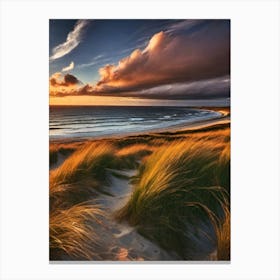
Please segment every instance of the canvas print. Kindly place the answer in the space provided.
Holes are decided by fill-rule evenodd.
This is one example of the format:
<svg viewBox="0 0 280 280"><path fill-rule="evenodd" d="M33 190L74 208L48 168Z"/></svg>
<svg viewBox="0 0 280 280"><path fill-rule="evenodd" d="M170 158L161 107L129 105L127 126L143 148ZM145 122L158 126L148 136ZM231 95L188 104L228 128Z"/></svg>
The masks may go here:
<svg viewBox="0 0 280 280"><path fill-rule="evenodd" d="M181 261L230 261L230 20L226 19L96 19L50 19L49 24L49 245L49 261L114 261L118 262Z"/></svg>

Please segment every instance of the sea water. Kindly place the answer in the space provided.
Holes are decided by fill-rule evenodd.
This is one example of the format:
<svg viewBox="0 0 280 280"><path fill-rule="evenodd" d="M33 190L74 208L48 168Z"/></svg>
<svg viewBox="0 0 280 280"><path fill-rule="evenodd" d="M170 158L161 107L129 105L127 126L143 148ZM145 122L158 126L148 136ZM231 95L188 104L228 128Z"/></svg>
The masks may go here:
<svg viewBox="0 0 280 280"><path fill-rule="evenodd" d="M208 110L183 107L165 107L131 106L50 106L49 125L49 131L50 139L81 138L95 137L117 135L150 131L158 129L163 129L168 128L182 124L188 124L220 117L220 113Z"/></svg>

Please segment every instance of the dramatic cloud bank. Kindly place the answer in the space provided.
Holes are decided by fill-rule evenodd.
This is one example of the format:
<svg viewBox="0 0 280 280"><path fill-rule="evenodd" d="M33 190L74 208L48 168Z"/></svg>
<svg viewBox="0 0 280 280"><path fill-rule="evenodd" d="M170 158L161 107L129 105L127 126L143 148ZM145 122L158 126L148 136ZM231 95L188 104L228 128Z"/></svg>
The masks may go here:
<svg viewBox="0 0 280 280"><path fill-rule="evenodd" d="M81 41L83 32L88 23L86 20L79 20L76 24L73 30L67 36L67 37L66 41L52 49L52 55L49 60L54 60L62 57L69 53L79 45Z"/></svg>
<svg viewBox="0 0 280 280"><path fill-rule="evenodd" d="M223 76L229 74L230 63L229 58L230 57L229 34L225 32L223 24L213 23L196 32L175 37L162 32L156 34L151 38L147 47L142 51L138 49L133 51L131 55L119 61L118 65L107 65L99 70L101 78L97 84L97 90L100 92L107 92L140 90L158 85L207 79Z"/></svg>
<svg viewBox="0 0 280 280"><path fill-rule="evenodd" d="M120 60L117 65L108 64L99 69L100 79L96 84L76 87L75 95L103 95L130 96L147 98L186 99L228 97L230 86L230 36L229 21L216 20L205 22L201 21L198 26L194 21L179 23L166 31L162 31L152 36L144 50L136 49L130 55ZM73 95L73 87L69 91L65 90L59 95ZM179 31L187 28L189 31L186 33Z"/></svg>
<svg viewBox="0 0 280 280"><path fill-rule="evenodd" d="M62 72L66 72L74 69L74 63L73 60L70 64L62 69Z"/></svg>

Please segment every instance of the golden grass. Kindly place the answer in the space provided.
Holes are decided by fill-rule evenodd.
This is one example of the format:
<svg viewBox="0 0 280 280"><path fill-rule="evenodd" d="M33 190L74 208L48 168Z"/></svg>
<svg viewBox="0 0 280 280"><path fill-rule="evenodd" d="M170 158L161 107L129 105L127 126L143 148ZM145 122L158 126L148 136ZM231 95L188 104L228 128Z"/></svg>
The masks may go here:
<svg viewBox="0 0 280 280"><path fill-rule="evenodd" d="M87 143L77 150L62 163L62 165L50 172L50 259L60 259L62 258L80 260L85 260L100 259L100 255L105 247L102 235L98 235L98 229L102 225L101 221L104 216L104 211L102 211L99 205L85 202L93 196L94 190L100 187L101 182L106 176L106 169L110 164L113 158L113 154L115 150L113 146L106 143Z"/></svg>
<svg viewBox="0 0 280 280"><path fill-rule="evenodd" d="M85 143L77 142L73 142L75 143L50 143L49 148L49 159L50 165L51 165L57 162L59 153L65 156L69 155Z"/></svg>
<svg viewBox="0 0 280 280"><path fill-rule="evenodd" d="M130 145L121 149L115 153L117 154L116 155L121 157L126 156L131 156L131 155L135 156L140 155L140 157L142 153L153 151L153 147L149 145L145 144L133 144L135 145Z"/></svg>
<svg viewBox="0 0 280 280"><path fill-rule="evenodd" d="M144 156L151 153L153 149L150 145L139 144L127 146L118 150L116 148L113 144L108 141L95 141L97 142L87 143L75 152L63 162L61 166L50 172L50 183L51 187L63 184L76 183L89 177L96 179L101 179L106 177L106 168L127 169L136 167L138 161Z"/></svg>
<svg viewBox="0 0 280 280"><path fill-rule="evenodd" d="M186 203L193 204L199 204L206 207L218 217L222 217L223 205L221 202L224 197L228 196L230 187L229 174L229 130L223 130L212 133L205 132L189 136L185 140L175 141L156 150L140 168L134 192L126 205L116 213L116 217L120 220L127 220L131 224L137 226L140 232L146 236L157 241L163 246L169 249L175 249L183 257L188 245L187 238L185 234L187 227L186 223L198 223L203 219L210 219L203 209L188 207ZM173 235L173 239L169 237Z"/></svg>
<svg viewBox="0 0 280 280"><path fill-rule="evenodd" d="M106 246L104 239L98 228L103 227L102 222L104 214L99 205L86 203L87 200L97 196L107 182L108 175L112 170L137 168L140 164L138 175L134 178L135 188L130 199L126 205L116 213L117 220L126 220L132 225L137 226L139 232L168 250L174 250L184 259L191 242L188 238L188 224L199 227L201 221L207 219L211 221L215 230L217 242L217 258L223 260L230 259L230 214L229 209L230 179L230 128L220 128L214 130L191 133L178 133L162 135L158 134L131 137L115 140L100 140L77 145L74 152L57 168L50 172L50 250L52 259L66 258L79 260L84 259L101 259L102 251ZM53 145L51 149L58 149L59 145Z"/></svg>
<svg viewBox="0 0 280 280"><path fill-rule="evenodd" d="M66 159L60 167L50 172L50 182L51 188L58 184L73 183L83 180L89 176L95 178L99 178L103 176L106 168L110 163L113 159L113 153L115 152L115 148L111 145L107 143L97 143L93 142L86 145Z"/></svg>
<svg viewBox="0 0 280 280"><path fill-rule="evenodd" d="M122 148L116 152L116 166L114 166L118 169L134 169L138 167L141 159L141 161L142 161L144 157L148 156L149 155L153 152L154 148L153 146L145 144L133 144L135 145L130 145L123 148Z"/></svg>
<svg viewBox="0 0 280 280"><path fill-rule="evenodd" d="M95 204L92 202L86 202L88 203L78 204L67 209L63 210L59 209L50 213L49 230L50 236L50 259L53 260L59 259L62 257L67 259L86 260L99 259L100 249L101 251L100 244L102 244L102 236L97 234L97 227L102 227L102 219L105 215L104 211L101 210L99 205Z"/></svg>
<svg viewBox="0 0 280 280"><path fill-rule="evenodd" d="M143 154L146 154L148 150L143 151L144 146L127 147L117 151L114 145L107 141L98 141L90 143L86 143L65 160L60 166L50 172L50 255L51 259L58 259L62 257L78 260L83 259L98 259L107 246L104 242L104 232L99 236L97 232L100 227L100 217L104 217L104 211L101 210L99 205L83 203L92 197L97 197L97 193L105 192L102 188L106 182L107 175L113 168L129 168L132 162L139 160Z"/></svg>
<svg viewBox="0 0 280 280"><path fill-rule="evenodd" d="M217 240L217 259L220 260L230 260L230 212L228 207L224 207L224 213L225 217L224 218L220 224L216 224L215 228Z"/></svg>
<svg viewBox="0 0 280 280"><path fill-rule="evenodd" d="M72 151L76 150L81 146L85 144L82 142L72 142L68 143L50 143L49 148L50 151L61 151L62 153L67 150Z"/></svg>

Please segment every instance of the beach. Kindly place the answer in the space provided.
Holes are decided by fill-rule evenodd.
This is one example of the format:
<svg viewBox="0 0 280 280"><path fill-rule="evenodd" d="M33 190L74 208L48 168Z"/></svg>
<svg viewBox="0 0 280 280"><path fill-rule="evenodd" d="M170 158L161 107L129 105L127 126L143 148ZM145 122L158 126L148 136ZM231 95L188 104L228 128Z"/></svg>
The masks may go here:
<svg viewBox="0 0 280 280"><path fill-rule="evenodd" d="M172 127L156 129L146 132L80 138L50 139L50 260L56 261L61 259L65 260L124 261L229 260L229 200L230 108L202 108L220 113L219 117L195 122L176 125Z"/></svg>
<svg viewBox="0 0 280 280"><path fill-rule="evenodd" d="M168 131L177 128L190 126L194 124L216 119L220 119L224 116L223 112L216 110L210 110L206 108L183 107L165 106L163 107L153 106L80 106L51 106L50 111L49 136L51 141L65 141L75 139L79 140L94 139L100 139L108 137L122 137L130 135L135 135L143 133L159 131Z"/></svg>

